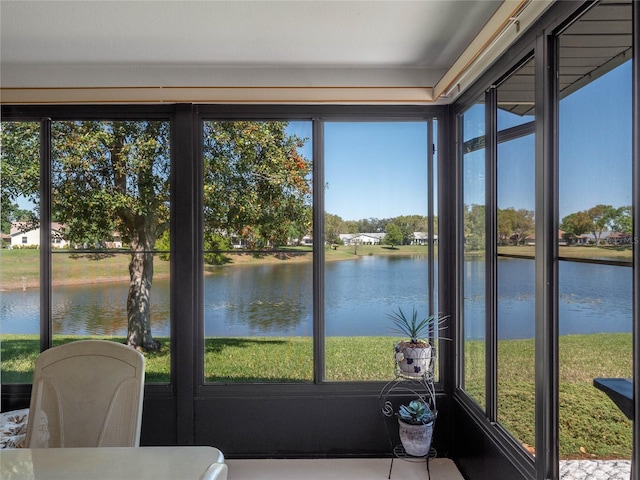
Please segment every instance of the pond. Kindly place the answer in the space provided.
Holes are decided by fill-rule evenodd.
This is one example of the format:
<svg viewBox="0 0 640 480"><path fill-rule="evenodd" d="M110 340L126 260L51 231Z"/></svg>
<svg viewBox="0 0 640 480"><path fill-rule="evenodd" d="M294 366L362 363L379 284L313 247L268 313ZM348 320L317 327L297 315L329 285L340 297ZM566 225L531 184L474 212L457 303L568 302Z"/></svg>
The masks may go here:
<svg viewBox="0 0 640 480"><path fill-rule="evenodd" d="M205 336L311 336L313 331L312 267L309 262L220 268L205 277L203 284ZM392 335L386 314L400 306L410 312L414 304L422 314L426 312L427 257L396 257L371 256L352 261L327 262L325 274L325 326L327 335ZM560 269L560 334L610 332L630 332L632 317L632 268L562 261ZM54 286L52 320L54 334L95 335L126 335L126 283ZM499 338L531 338L534 334L533 261L519 259L499 259ZM39 334L39 290L2 291L0 310L0 333ZM475 271L465 289L465 326L481 326L483 321L484 283L484 262L481 258L465 261L465 272ZM157 278L152 289L152 329L155 336L168 336L170 330L169 281ZM481 328L468 328L466 338L483 338Z"/></svg>

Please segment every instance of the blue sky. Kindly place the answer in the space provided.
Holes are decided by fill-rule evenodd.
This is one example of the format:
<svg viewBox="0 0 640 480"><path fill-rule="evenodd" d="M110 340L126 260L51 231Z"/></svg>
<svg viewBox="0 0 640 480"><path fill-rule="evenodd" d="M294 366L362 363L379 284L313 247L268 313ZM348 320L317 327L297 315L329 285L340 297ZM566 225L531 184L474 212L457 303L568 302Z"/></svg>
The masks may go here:
<svg viewBox="0 0 640 480"><path fill-rule="evenodd" d="M345 220L356 220L364 218L390 218L402 215L427 215L427 122L395 123L359 122L351 123L335 122L325 124L325 212L341 216Z"/></svg>
<svg viewBox="0 0 640 480"><path fill-rule="evenodd" d="M325 125L325 212L340 215L345 221L372 217L383 218L414 214L427 215L426 181L426 122L330 122ZM559 213L560 217L601 204L617 207L631 205L631 151L632 147L631 116L631 61L624 64L562 100L560 106L560 122ZM530 135L500 144L498 152L498 208L535 209L534 135ZM483 153L477 151L477 160L471 175L477 177L473 183L466 181L465 203L484 203ZM504 128L534 119L499 111L499 127ZM481 125L484 114L482 105L467 111L469 124ZM311 123L296 122L289 125L299 136L311 138ZM305 156L311 158L311 141L305 147ZM465 135L465 140L483 132L477 130Z"/></svg>
<svg viewBox="0 0 640 480"><path fill-rule="evenodd" d="M427 122L326 122L324 128L325 148L325 212L341 216L345 220L359 220L365 218L390 218L402 215L427 215ZM303 138L311 139L311 122L290 122L287 131ZM311 159L312 143L309 139L302 150L304 157Z"/></svg>
<svg viewBox="0 0 640 480"><path fill-rule="evenodd" d="M616 207L631 205L632 201L631 165L632 143L631 106L631 62L629 61L560 101L559 122L559 215L561 219L568 214L587 209L600 203ZM533 161L534 137L530 136L500 144L498 152L498 207L534 210L535 176ZM471 176L478 177L482 159L480 151L468 156L469 169L465 184L465 203L484 203L483 178L472 182ZM469 125L478 125L484 113L482 106L476 106L467 112ZM521 117L509 119L510 113L499 112L499 126L509 126ZM475 131L464 137L467 139L482 132Z"/></svg>

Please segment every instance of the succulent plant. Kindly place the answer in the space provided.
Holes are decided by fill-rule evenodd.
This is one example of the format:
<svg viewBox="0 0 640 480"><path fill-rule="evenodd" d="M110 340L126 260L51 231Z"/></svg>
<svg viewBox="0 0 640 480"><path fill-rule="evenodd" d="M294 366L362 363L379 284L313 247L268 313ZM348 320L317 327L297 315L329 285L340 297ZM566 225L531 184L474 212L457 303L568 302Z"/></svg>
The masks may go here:
<svg viewBox="0 0 640 480"><path fill-rule="evenodd" d="M398 412L398 416L405 422L414 425L427 424L433 421L435 417L429 406L423 400L413 400L407 405L401 405Z"/></svg>

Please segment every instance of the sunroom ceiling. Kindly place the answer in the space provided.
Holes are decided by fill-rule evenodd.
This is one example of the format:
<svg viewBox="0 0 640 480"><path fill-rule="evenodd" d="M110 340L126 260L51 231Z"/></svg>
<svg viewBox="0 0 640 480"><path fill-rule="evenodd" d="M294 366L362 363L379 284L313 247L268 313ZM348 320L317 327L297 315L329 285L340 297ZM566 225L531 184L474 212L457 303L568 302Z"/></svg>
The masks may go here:
<svg viewBox="0 0 640 480"><path fill-rule="evenodd" d="M0 36L1 85L5 91L10 88L149 88L195 88L257 87L286 88L405 88L439 90L433 99L446 98L452 85L461 90L457 77L477 59L525 7L541 13L553 0L351 0L168 0L164 1L68 0L1 0L0 5Z"/></svg>

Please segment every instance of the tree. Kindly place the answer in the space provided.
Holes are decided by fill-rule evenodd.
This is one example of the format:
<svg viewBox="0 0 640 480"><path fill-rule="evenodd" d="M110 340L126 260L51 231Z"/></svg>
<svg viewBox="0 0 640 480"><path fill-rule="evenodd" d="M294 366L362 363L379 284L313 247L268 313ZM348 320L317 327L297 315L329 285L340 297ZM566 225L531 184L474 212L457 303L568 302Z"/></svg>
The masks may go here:
<svg viewBox="0 0 640 480"><path fill-rule="evenodd" d="M39 221L38 212L21 212L18 206L15 202L17 198L23 197L35 204L39 205L39 178L40 164L39 160L40 144L40 125L36 122L3 122L0 129L2 144L0 162L0 177L2 181L2 193L0 197L0 210L3 233L9 233L11 222L19 220L24 220L29 224L29 228L37 228Z"/></svg>
<svg viewBox="0 0 640 480"><path fill-rule="evenodd" d="M601 238L603 233L614 219L616 215L616 210L612 206L599 204L586 211L592 222L591 231L595 237L596 245L600 245Z"/></svg>
<svg viewBox="0 0 640 480"><path fill-rule="evenodd" d="M632 206L624 206L616 209L615 213L611 222L611 226L612 230L620 233L627 234L631 234L633 229L632 210Z"/></svg>
<svg viewBox="0 0 640 480"><path fill-rule="evenodd" d="M237 236L243 239L250 249L273 247L286 244L292 237L300 238L311 231L312 220L311 199L311 163L298 152L306 140L286 133L287 122L224 122L204 122L204 223L205 237L212 232L228 236Z"/></svg>
<svg viewBox="0 0 640 480"><path fill-rule="evenodd" d="M485 222L485 205L473 204L471 205L465 205L464 212L464 232L466 249L471 250L484 250L485 246L486 229Z"/></svg>
<svg viewBox="0 0 640 480"><path fill-rule="evenodd" d="M134 347L150 350L159 349L159 343L152 337L150 317L150 296L153 277L153 259L157 240L161 238L163 248L168 248L170 178L169 123L160 121L114 121L52 122L52 216L65 225L67 239L72 242L110 238L116 230L130 249L129 275L130 281L127 301L128 323L127 343ZM309 231L311 223L309 163L298 152L304 141L294 136L286 135L286 122L205 122L204 175L205 248L228 248L228 240L232 234L242 234L256 245L281 244L291 235ZM39 205L39 123L2 123L2 198L12 202L21 195Z"/></svg>
<svg viewBox="0 0 640 480"><path fill-rule="evenodd" d="M332 244L337 244L341 243L340 236L338 236L342 233L346 233L345 223L341 217L337 215L326 213L325 216L325 242Z"/></svg>
<svg viewBox="0 0 640 480"><path fill-rule="evenodd" d="M130 248L129 276L130 280L127 301L128 323L127 343L133 347L154 350L159 348L159 343L152 338L150 320L150 295L153 276L153 252L156 240L169 226L169 124L165 122L125 121L115 122L70 121L52 123L52 155L51 200L52 217L65 225L65 237L72 243L111 238L117 230ZM12 200L22 195L39 206L39 125L35 123L17 123L3 123L2 137L3 147L2 158L3 196Z"/></svg>
<svg viewBox="0 0 640 480"><path fill-rule="evenodd" d="M498 244L503 246L508 244L514 230L514 226L516 222L516 212L512 207L507 209L499 209L497 216L497 224Z"/></svg>
<svg viewBox="0 0 640 480"><path fill-rule="evenodd" d="M512 207L498 210L497 223L499 244L506 245L510 242L517 246L523 242L527 235L533 233L534 227L534 212L529 210L523 209L516 210Z"/></svg>
<svg viewBox="0 0 640 480"><path fill-rule="evenodd" d="M402 244L403 236L402 231L400 227L394 223L389 223L386 229L386 233L384 237L384 243L391 246L393 248L395 248L395 245L399 245Z"/></svg>
<svg viewBox="0 0 640 480"><path fill-rule="evenodd" d="M157 350L161 345L152 337L150 311L150 298L153 279L153 263L156 240L169 228L169 180L170 176L169 137L169 123L140 121L106 122L53 122L52 210L66 228L65 234L70 242L111 238L114 232L119 231L130 252L127 309L128 322L127 345L148 350Z"/></svg>
<svg viewBox="0 0 640 480"><path fill-rule="evenodd" d="M515 245L521 245L526 237L534 232L534 219L535 215L533 211L522 209L516 211L515 219L513 225L513 233L512 238Z"/></svg>
<svg viewBox="0 0 640 480"><path fill-rule="evenodd" d="M2 198L2 204L0 207L1 225L2 225L1 229L2 233L9 234L10 232L12 223L19 222L27 226L26 228L31 229L33 225L37 225L38 221L35 212L27 209L21 209L17 203L11 203L8 198L6 200L4 196Z"/></svg>
<svg viewBox="0 0 640 480"><path fill-rule="evenodd" d="M592 221L586 211L582 211L574 213L568 215L563 218L559 228L564 231L563 235L567 241L572 241L577 237L591 231Z"/></svg>

